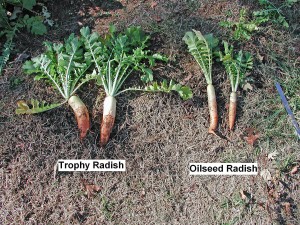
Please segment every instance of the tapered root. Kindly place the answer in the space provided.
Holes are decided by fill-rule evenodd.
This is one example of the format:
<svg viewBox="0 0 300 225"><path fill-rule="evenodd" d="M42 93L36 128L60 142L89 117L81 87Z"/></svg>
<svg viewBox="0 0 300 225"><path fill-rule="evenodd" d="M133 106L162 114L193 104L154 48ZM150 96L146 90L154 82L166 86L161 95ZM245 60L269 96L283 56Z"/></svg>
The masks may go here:
<svg viewBox="0 0 300 225"><path fill-rule="evenodd" d="M217 105L215 91L213 85L209 84L207 87L208 103L209 110L210 116L210 124L209 128L208 133L215 134L215 130L216 130L218 126L218 122Z"/></svg>
<svg viewBox="0 0 300 225"><path fill-rule="evenodd" d="M232 92L230 95L229 113L229 129L231 130L233 129L236 117L237 101L237 97L236 92Z"/></svg>
<svg viewBox="0 0 300 225"><path fill-rule="evenodd" d="M107 96L104 101L103 112L103 117L101 127L100 142L100 146L102 147L106 145L108 141L114 124L116 112L116 100L115 98L111 96Z"/></svg>
<svg viewBox="0 0 300 225"><path fill-rule="evenodd" d="M81 140L86 136L88 131L90 128L90 124L89 113L87 108L80 98L76 96L71 96L68 101L68 103L71 107L73 110L76 117L78 127L80 131L80 138Z"/></svg>

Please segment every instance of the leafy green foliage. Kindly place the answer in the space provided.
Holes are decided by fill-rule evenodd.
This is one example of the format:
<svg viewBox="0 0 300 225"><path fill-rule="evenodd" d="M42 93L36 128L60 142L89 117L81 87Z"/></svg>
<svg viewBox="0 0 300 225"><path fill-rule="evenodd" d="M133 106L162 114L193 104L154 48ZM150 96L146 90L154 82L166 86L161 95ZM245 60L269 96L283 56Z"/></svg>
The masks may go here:
<svg viewBox="0 0 300 225"><path fill-rule="evenodd" d="M30 104L27 104L27 102L23 100L19 100L17 103L16 115L17 114L32 114L44 112L48 110L50 110L57 107L61 105L63 103L48 104L47 105L45 101L40 102L34 99L31 99Z"/></svg>
<svg viewBox="0 0 300 225"><path fill-rule="evenodd" d="M110 33L110 35L106 38L105 45L108 46L108 50L111 54L111 58L114 59L115 63L123 65L121 69L129 70L130 68L143 73L141 77L142 81L147 83L153 81L153 72L148 66L152 67L155 66L155 61L158 60L167 61L167 58L157 53L152 55L150 50L147 50L148 44L150 37L144 33L140 27L128 27L124 32L117 35L114 33Z"/></svg>
<svg viewBox="0 0 300 225"><path fill-rule="evenodd" d="M284 16L282 12L282 9L285 7L290 7L297 2L299 1L297 0L286 0L281 6L277 7L271 2L267 0L259 0L259 4L263 7L263 9L258 11L253 12L253 14L256 19L259 23L263 23L266 22L271 21L276 24L279 24L287 28L289 27L289 25Z"/></svg>
<svg viewBox="0 0 300 225"><path fill-rule="evenodd" d="M2 74L2 72L6 64L9 59L10 54L12 49L13 49L14 45L13 40L12 42L12 38L8 39L7 39L3 47L2 54L0 57L0 74Z"/></svg>
<svg viewBox="0 0 300 225"><path fill-rule="evenodd" d="M252 33L258 29L259 22L256 20L248 20L246 14L247 16L247 13L245 9L241 9L243 10L240 10L240 14L239 21L237 22L225 21L221 21L219 24L220 26L232 29L233 31L233 38L236 40L243 40L241 39L249 40L251 37Z"/></svg>
<svg viewBox="0 0 300 225"><path fill-rule="evenodd" d="M149 67L155 66L156 60L167 61L166 57L157 53L151 54L150 50L147 50L148 44L150 37L144 33L140 27L129 27L122 33L117 34L114 26L110 26L110 33L105 38L101 38L97 33L91 33L89 28L81 28L81 34L85 39L85 46L92 60L95 64L95 69L93 74L97 74L96 77L98 85L102 85L104 88L107 95L112 96L116 96L123 92L136 89L129 88L121 91L123 85L126 80L133 72L133 71L142 72L140 78L143 82L148 83L153 81L153 72ZM173 81L169 84L173 86L165 88L161 87L161 89L155 91L164 91L169 92L173 90L176 91L184 98L188 96L187 90L188 88L176 85ZM140 89L138 90L151 91L144 89Z"/></svg>
<svg viewBox="0 0 300 225"><path fill-rule="evenodd" d="M25 9L32 10L33 6L37 5L36 4L36 0L21 0L22 4L22 5Z"/></svg>
<svg viewBox="0 0 300 225"><path fill-rule="evenodd" d="M73 33L62 43L57 44L55 43L45 42L45 45L47 48L46 52L34 58L30 61L26 61L23 67L25 73L30 74L36 73L35 80L45 79L52 84L53 88L54 86L66 100L70 98L83 83L87 82L90 79L85 79L86 72L90 67L92 63L90 55L86 52L84 47L85 37L77 38Z"/></svg>
<svg viewBox="0 0 300 225"><path fill-rule="evenodd" d="M4 0L0 5L0 28L4 29L0 36L11 33L14 28L17 28L17 30L21 28L26 27L28 31L32 33L33 34L41 35L46 33L46 27L43 23L44 18L40 16L30 16L26 14L26 10L32 11L34 5L35 6L37 1L33 0ZM12 12L8 12L6 8L7 4L13 5L14 7L14 11ZM20 10L20 6L21 7L25 10Z"/></svg>
<svg viewBox="0 0 300 225"><path fill-rule="evenodd" d="M148 92L162 92L169 93L172 91L174 91L178 93L183 100L186 100L192 98L193 95L191 90L190 89L190 88L177 84L172 80L168 84L167 80L163 80L160 84L157 82L156 81L151 84L152 85L146 86L144 90Z"/></svg>
<svg viewBox="0 0 300 225"><path fill-rule="evenodd" d="M233 39L238 40L249 40L252 34L259 29L259 25L266 22L272 21L273 23L281 25L287 28L290 27L281 9L293 6L293 5L300 0L287 0L278 7L275 6L271 1L267 0L259 0L259 4L264 8L260 10L253 12L254 19L250 20L247 17L247 13L245 9L240 10L239 22L224 21L220 21L219 25L233 30Z"/></svg>
<svg viewBox="0 0 300 225"><path fill-rule="evenodd" d="M0 57L0 75L4 67L9 59L9 57L14 45L13 42L14 37L19 30L23 28L27 28L27 30L33 34L42 35L46 33L47 31L46 27L43 22L43 17L39 16L29 16L25 11L31 11L36 4L36 0L5 0L0 2L0 27L2 30L0 33L0 37L6 35L6 41L4 46L2 50L2 53ZM6 9L8 4L14 7L12 12L10 12ZM20 9L23 8L23 11Z"/></svg>
<svg viewBox="0 0 300 225"><path fill-rule="evenodd" d="M30 17L27 15L25 15L23 19L23 22L27 29L30 33L38 35L42 35L46 33L47 32L47 28L46 27L43 23L43 18L39 16Z"/></svg>
<svg viewBox="0 0 300 225"><path fill-rule="evenodd" d="M218 44L218 39L214 38L212 34L211 34L204 36L199 31L193 30L193 32L187 32L183 38L183 39L187 45L190 53L192 54L202 70L208 84L212 84L212 54L213 48L215 48Z"/></svg>
<svg viewBox="0 0 300 225"><path fill-rule="evenodd" d="M250 53L248 52L243 53L242 49L236 54L233 53L233 45L229 46L227 42L223 41L224 46L224 50L223 54L220 50L219 56L220 54L220 59L222 62L230 79L232 90L234 92L236 92L239 84L242 84L245 78L245 75L247 70L251 70L253 66L253 59Z"/></svg>

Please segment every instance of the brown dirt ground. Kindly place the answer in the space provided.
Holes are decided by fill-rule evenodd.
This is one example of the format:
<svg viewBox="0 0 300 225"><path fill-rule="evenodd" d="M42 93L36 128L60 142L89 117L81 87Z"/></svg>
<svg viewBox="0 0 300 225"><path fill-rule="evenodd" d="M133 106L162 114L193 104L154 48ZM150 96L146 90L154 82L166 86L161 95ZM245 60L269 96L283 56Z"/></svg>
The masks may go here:
<svg viewBox="0 0 300 225"><path fill-rule="evenodd" d="M108 145L104 148L99 148L99 130L101 114L101 100L104 96L103 91L93 84L86 85L79 94L91 112L92 122L91 131L83 142L79 141L75 118L71 110L66 106L37 115L16 116L14 112L17 100L34 98L53 102L60 97L43 82L32 82L33 78L23 74L20 63L11 62L0 80L0 157L0 194L0 224L296 224L300 221L299 175L289 176L288 170L279 174L277 164L266 157L269 152L277 151L283 164L286 155L295 155L295 161L299 160L299 142L293 138L264 138L264 130L257 121L263 124L268 121L267 100L277 98L272 78L276 69L272 56L283 54L293 62L299 55L299 12L299 7L291 9L288 19L296 27L286 32L277 30L272 27L264 27L251 41L240 43L241 48L249 50L256 56L262 57L261 61L256 60L252 78L253 91L240 91L237 124L233 133L229 133L226 124L226 109L230 87L223 69L218 63L214 68L214 78L219 106L220 125L219 130L224 138L207 135L208 116L205 79L181 40L185 32L196 28L204 33L212 32L219 38L228 39L228 34L218 26L218 22L225 19L226 12L231 12L234 19L241 7L256 8L250 1L199 1L185 0L157 1L157 5L153 7L153 1L140 0L120 1L56 1L48 1L47 6L57 26L49 30L48 34L41 38L21 33L16 40L16 54L24 51L34 56L43 51L42 42L46 40L58 42L71 33L78 33L81 26L88 25L101 34L107 32L110 23L115 23L120 30L130 25L140 25L152 35L152 48L169 56L171 60L165 65L160 63L155 69L156 79L172 78L193 88L194 96L192 100L184 102L175 95L130 93L119 96L117 106L117 119ZM273 177L272 181L266 182L259 176L188 176L188 166L189 162L257 162L261 169L269 169ZM100 173L92 172L58 173L54 178L54 166L58 159L126 159L127 169L125 173ZM88 200L81 186L81 178L103 187L100 193ZM262 135L254 147L248 145L243 138L248 127L254 127ZM251 196L245 200L241 199L240 190ZM15 79L22 81L16 85L12 84Z"/></svg>

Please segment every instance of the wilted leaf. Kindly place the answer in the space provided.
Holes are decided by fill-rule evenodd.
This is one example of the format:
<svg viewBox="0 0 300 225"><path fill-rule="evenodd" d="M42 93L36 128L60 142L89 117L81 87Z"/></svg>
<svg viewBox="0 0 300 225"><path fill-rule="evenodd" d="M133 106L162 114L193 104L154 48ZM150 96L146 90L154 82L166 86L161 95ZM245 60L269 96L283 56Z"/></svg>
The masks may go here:
<svg viewBox="0 0 300 225"><path fill-rule="evenodd" d="M260 176L266 181L268 181L272 179L271 172L270 174L269 170L265 169L260 172Z"/></svg>
<svg viewBox="0 0 300 225"><path fill-rule="evenodd" d="M245 200L247 199L246 193L242 190L240 190L240 194L242 199Z"/></svg>
<svg viewBox="0 0 300 225"><path fill-rule="evenodd" d="M291 171L290 174L292 175L297 173L298 171L299 165L295 166L294 166Z"/></svg>
<svg viewBox="0 0 300 225"><path fill-rule="evenodd" d="M17 107L16 112L18 114L23 114L24 111L24 113L26 112L30 109L26 102L27 101L21 100L17 101L17 103L18 109Z"/></svg>
<svg viewBox="0 0 300 225"><path fill-rule="evenodd" d="M251 90L252 92L253 88L252 85L249 83L245 83L243 86L243 90L246 91Z"/></svg>
<svg viewBox="0 0 300 225"><path fill-rule="evenodd" d="M40 102L32 98L30 103L31 107L29 106L25 100L21 100L17 101L17 105L16 114L31 114L40 113L57 107L61 105L63 103L47 104L44 101Z"/></svg>
<svg viewBox="0 0 300 225"><path fill-rule="evenodd" d="M97 185L91 184L89 184L85 179L81 179L81 182L88 198L90 198L94 196L96 192L98 192L103 188Z"/></svg>
<svg viewBox="0 0 300 225"><path fill-rule="evenodd" d="M253 128L249 128L248 131L248 135L245 137L244 138L245 141L252 146L254 145L256 141L260 136L257 132L257 134L254 134L254 130Z"/></svg>
<svg viewBox="0 0 300 225"><path fill-rule="evenodd" d="M260 61L261 63L264 59L264 56L263 56L259 54L257 54L257 57Z"/></svg>
<svg viewBox="0 0 300 225"><path fill-rule="evenodd" d="M268 154L268 159L270 160L274 160L278 154L278 152L276 151L273 152Z"/></svg>

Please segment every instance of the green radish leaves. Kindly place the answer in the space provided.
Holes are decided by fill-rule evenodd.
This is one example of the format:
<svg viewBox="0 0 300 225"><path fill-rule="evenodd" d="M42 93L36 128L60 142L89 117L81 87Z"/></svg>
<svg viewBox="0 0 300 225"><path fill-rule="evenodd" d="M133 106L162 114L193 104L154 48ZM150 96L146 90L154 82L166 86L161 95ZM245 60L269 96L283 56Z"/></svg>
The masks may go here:
<svg viewBox="0 0 300 225"><path fill-rule="evenodd" d="M183 100L186 100L192 98L193 96L191 89L185 86L183 86L179 84L176 84L172 79L168 84L167 80L163 80L160 84L158 82L154 82L150 85L145 87L145 91L150 92L162 92L169 93L172 91L174 91L178 93Z"/></svg>
<svg viewBox="0 0 300 225"><path fill-rule="evenodd" d="M131 76L138 75L143 83L148 83L153 82L154 79L151 67L155 66L157 60L163 61L167 61L168 58L158 53L152 54L150 50L147 49L150 37L143 32L140 27L129 27L122 33L117 34L115 26L111 26L109 34L102 38L97 34L91 33L88 28L81 28L81 34L85 39L84 43L89 55L90 55L95 66L92 76L96 78L97 84L102 86L108 96L116 96L128 90L138 90L134 88L122 89L124 82ZM183 99L192 98L192 93L190 89L179 84L175 84L172 80L169 85L166 85L166 80L159 85L156 81L145 89L138 89L142 91L162 91L167 92L176 91ZM211 42L213 46L216 43Z"/></svg>
<svg viewBox="0 0 300 225"><path fill-rule="evenodd" d="M233 31L233 38L236 40L243 40L241 39L250 40L251 38L251 36L253 32L258 30L259 29L258 26L260 23L260 22L256 20L251 20L250 22L247 18L247 12L244 8L240 10L239 21L237 22L225 21L221 21L219 24L220 26L232 29Z"/></svg>
<svg viewBox="0 0 300 225"><path fill-rule="evenodd" d="M175 83L172 79L168 84L167 80L164 79L161 83L156 82L158 81L153 82L145 87L144 88L138 87L140 88L129 88L124 90L117 94L119 94L128 91L134 91L153 92L151 93L159 92L170 93L173 91L177 92L182 99L184 100L191 99L193 96L193 94L190 88L177 83Z"/></svg>
<svg viewBox="0 0 300 225"><path fill-rule="evenodd" d="M75 37L72 33L64 42L63 44L59 44L47 42L43 44L47 47L46 52L34 58L30 61L26 62L23 67L25 73L30 74L36 74L35 80L46 79L53 87L57 89L62 96L66 99L73 95L78 88L86 81L82 82L87 71L91 65L92 61L91 57L85 50L84 45L85 37L79 38Z"/></svg>
<svg viewBox="0 0 300 225"><path fill-rule="evenodd" d="M264 23L270 21L278 25L281 25L286 28L290 28L287 20L283 13L283 9L291 7L293 5L299 1L295 0L289 0L283 1L280 5L276 6L273 2L266 0L259 0L259 3L262 7L262 9L258 11L253 11L253 16L255 17L256 21L259 21L259 23Z"/></svg>
<svg viewBox="0 0 300 225"><path fill-rule="evenodd" d="M93 79L96 80L97 84L103 86L107 95L114 96L120 94L123 85L130 75L138 75L141 80L145 83L153 82L153 72L151 67L155 66L156 60L167 61L168 58L158 53L153 54L147 49L150 36L145 34L140 27L132 27L128 28L122 33L117 34L115 26L111 26L109 34L103 38L96 33L90 31L89 27L85 27L80 30L81 37L77 37L73 33L62 43L57 43L45 42L46 52L25 62L23 69L25 73L35 75L35 80L45 80L49 83L67 100L85 83ZM167 92L176 91L184 99L191 98L192 94L189 88L176 84L172 80L168 86L164 80L159 86L156 82L146 88L145 91L162 91ZM36 113L45 111L55 107L58 105L47 105L31 100L32 109L25 101L18 102L18 106L17 113ZM213 40L208 42L213 46Z"/></svg>
<svg viewBox="0 0 300 225"><path fill-rule="evenodd" d="M40 35L42 35L46 33L47 32L47 28L44 24L43 22L43 18L40 16L29 17L28 15L25 15L23 19L23 22L26 26L27 30L33 34Z"/></svg>
<svg viewBox="0 0 300 225"><path fill-rule="evenodd" d="M31 99L30 104L27 104L27 102L23 100L19 100L17 103L16 115L17 114L32 114L44 112L55 108L63 104L64 103L47 104L43 101L41 102L37 101L39 100Z"/></svg>
<svg viewBox="0 0 300 225"><path fill-rule="evenodd" d="M234 54L233 50L233 46L229 46L227 42L223 41L224 48L224 52L219 51L220 60L223 64L227 73L229 76L231 84L232 90L234 92L236 92L239 84L243 84L245 77L246 72L247 70L251 70L253 66L253 59L250 53L248 52L243 53L242 49L237 53L239 54Z"/></svg>
<svg viewBox="0 0 300 225"><path fill-rule="evenodd" d="M156 60L167 61L167 58L159 53L151 54L151 51L147 49L150 37L144 33L140 27L129 27L122 33L117 34L115 26L111 26L109 35L102 39L98 34L90 33L89 29L85 28L81 29L81 33L85 38L85 46L92 58L93 63L95 63L95 69L98 77L97 79L97 83L103 86L107 95L114 96L118 95L121 91L123 85L130 75L137 74L144 83L148 83L153 81L153 72L151 67L155 66ZM132 71L138 71L135 73Z"/></svg>
<svg viewBox="0 0 300 225"><path fill-rule="evenodd" d="M36 0L22 0L22 6L27 9L30 10L32 10L33 6L37 5L36 4Z"/></svg>
<svg viewBox="0 0 300 225"><path fill-rule="evenodd" d="M202 35L200 31L193 30L193 32L187 32L183 38L188 47L189 52L192 54L199 65L205 77L208 84L212 84L212 54L213 48L217 46L219 41L215 38L214 38L212 34L205 36Z"/></svg>

